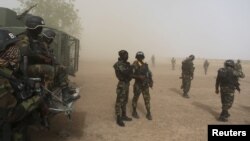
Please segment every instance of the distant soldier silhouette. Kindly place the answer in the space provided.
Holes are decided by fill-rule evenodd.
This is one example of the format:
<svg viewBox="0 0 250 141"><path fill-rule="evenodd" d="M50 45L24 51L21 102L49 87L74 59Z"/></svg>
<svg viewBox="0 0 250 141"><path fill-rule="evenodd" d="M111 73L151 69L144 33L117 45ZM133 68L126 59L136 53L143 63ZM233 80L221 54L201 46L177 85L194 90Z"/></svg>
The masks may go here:
<svg viewBox="0 0 250 141"><path fill-rule="evenodd" d="M151 58L152 66L155 67L155 56L153 54Z"/></svg>
<svg viewBox="0 0 250 141"><path fill-rule="evenodd" d="M244 75L242 68L241 61L240 62L239 58L235 64L235 67L234 67L237 73L238 73L238 77L240 78L244 78L245 77L245 73Z"/></svg>
<svg viewBox="0 0 250 141"><path fill-rule="evenodd" d="M204 61L203 68L204 66L205 76L207 74L208 66L209 68L209 63L207 59Z"/></svg>
<svg viewBox="0 0 250 141"><path fill-rule="evenodd" d="M174 57L171 59L172 69L173 70L175 70L176 59Z"/></svg>

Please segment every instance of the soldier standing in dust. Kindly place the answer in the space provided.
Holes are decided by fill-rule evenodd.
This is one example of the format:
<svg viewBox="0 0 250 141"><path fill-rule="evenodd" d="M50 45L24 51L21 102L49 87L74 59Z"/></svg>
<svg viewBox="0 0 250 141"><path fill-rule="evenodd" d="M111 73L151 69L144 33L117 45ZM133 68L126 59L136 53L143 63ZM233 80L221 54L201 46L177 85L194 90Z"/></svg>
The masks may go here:
<svg viewBox="0 0 250 141"><path fill-rule="evenodd" d="M132 116L135 118L139 118L138 114L136 110L138 100L141 93L142 93L144 99L145 105L147 112L146 117L148 120L152 120L152 116L150 110L150 98L149 87L153 87L152 73L150 71L147 63L143 62L143 60L145 57L143 52L140 51L136 53L136 59L138 60L134 61L133 65L133 76L135 79L134 88L133 86L134 96L132 100L132 105L133 109Z"/></svg>
<svg viewBox="0 0 250 141"><path fill-rule="evenodd" d="M172 69L173 70L175 70L176 59L174 57L171 59Z"/></svg>
<svg viewBox="0 0 250 141"><path fill-rule="evenodd" d="M130 82L132 78L132 68L129 62L127 62L128 58L128 52L124 50L120 50L122 51L119 51L119 56L118 61L114 64L113 68L114 66L116 77L118 78L119 82L118 82L116 91L117 95L115 107L116 117L117 115L117 121L116 121L118 125L124 127L125 125L123 121L131 121L132 119L126 116L126 105L128 102L129 88Z"/></svg>
<svg viewBox="0 0 250 141"><path fill-rule="evenodd" d="M153 54L151 58L152 66L153 67L155 67L155 56Z"/></svg>
<svg viewBox="0 0 250 141"><path fill-rule="evenodd" d="M234 68L235 65L233 60L226 60L224 64L224 68L220 68L218 71L218 74L216 79L216 83L215 90L216 94L221 93L222 112L221 113L219 119L220 121L227 122L230 115L228 111L232 106L234 101L234 97L235 89L238 90L239 93L240 91L238 80L238 75ZM219 88L220 86L220 90L219 92Z"/></svg>
<svg viewBox="0 0 250 141"><path fill-rule="evenodd" d="M209 63L207 59L204 61L203 68L204 66L205 76L207 74L208 66L209 68Z"/></svg>
<svg viewBox="0 0 250 141"><path fill-rule="evenodd" d="M183 89L183 97L188 98L189 98L188 92L189 92L191 85L191 80L193 80L193 75L195 68L193 62L193 61L195 58L195 56L193 55L191 55L183 61L182 62L182 76L180 77L182 80L182 84L181 88Z"/></svg>
<svg viewBox="0 0 250 141"><path fill-rule="evenodd" d="M235 63L235 69L238 74L239 79L240 78L244 78L245 76L245 74L243 72L241 62L238 58L237 63Z"/></svg>

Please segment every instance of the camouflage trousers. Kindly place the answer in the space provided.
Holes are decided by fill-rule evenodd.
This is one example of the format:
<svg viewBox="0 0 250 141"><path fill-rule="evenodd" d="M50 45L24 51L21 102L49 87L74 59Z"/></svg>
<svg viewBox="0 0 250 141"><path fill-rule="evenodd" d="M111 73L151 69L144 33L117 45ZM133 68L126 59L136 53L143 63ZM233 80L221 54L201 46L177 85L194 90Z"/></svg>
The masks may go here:
<svg viewBox="0 0 250 141"><path fill-rule="evenodd" d="M35 65L30 65L28 68L28 76L31 77L37 77L41 78L44 83L45 83L45 87L48 88L52 87L54 80L54 71L55 71L53 66L44 64L37 64Z"/></svg>
<svg viewBox="0 0 250 141"><path fill-rule="evenodd" d="M189 91L191 86L191 77L190 76L186 76L182 78L182 87L184 94L188 94Z"/></svg>
<svg viewBox="0 0 250 141"><path fill-rule="evenodd" d="M115 107L115 112L117 116L122 116L122 113L126 113L126 106L128 102L129 91L129 87L130 83L129 82L119 81L117 87L116 91L117 95Z"/></svg>
<svg viewBox="0 0 250 141"><path fill-rule="evenodd" d="M143 87L142 84L138 83L135 83L133 88L134 96L132 100L132 106L135 110L136 109L138 100L141 93L142 93L143 96L146 109L149 113L150 109L150 98L149 87Z"/></svg>
<svg viewBox="0 0 250 141"><path fill-rule="evenodd" d="M222 110L227 110L225 111L229 110L232 106L234 101L234 90L232 90L228 88L221 88L221 96Z"/></svg>
<svg viewBox="0 0 250 141"><path fill-rule="evenodd" d="M66 67L62 65L59 65L55 66L55 75L54 82L55 86L63 86L68 85L69 81L68 76L68 71Z"/></svg>
<svg viewBox="0 0 250 141"><path fill-rule="evenodd" d="M207 73L208 68L206 67L204 67L204 71L206 75Z"/></svg>

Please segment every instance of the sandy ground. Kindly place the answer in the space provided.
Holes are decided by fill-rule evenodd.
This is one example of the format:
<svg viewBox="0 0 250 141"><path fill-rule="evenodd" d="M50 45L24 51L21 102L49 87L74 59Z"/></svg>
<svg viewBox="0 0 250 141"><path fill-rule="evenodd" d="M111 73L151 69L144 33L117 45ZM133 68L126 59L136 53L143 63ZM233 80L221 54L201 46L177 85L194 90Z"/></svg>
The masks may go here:
<svg viewBox="0 0 250 141"><path fill-rule="evenodd" d="M115 91L117 82L112 66L114 62L86 61L81 61L79 71L73 81L77 83L81 88L81 98L76 104L71 122L63 115L59 115L50 121L52 125L49 131L44 130L40 131L36 130L31 130L32 140L37 141L45 141L43 140L53 141L129 141L203 141L207 140L207 124L250 124L250 62L244 62L242 63L246 78L240 81L242 90L240 94L236 92L234 104L230 111L231 115L229 122L225 123L217 121L219 115L221 110L220 95L215 95L215 80L218 68L223 67L223 62L219 60L210 61L210 66L208 71L208 75L204 75L204 71L202 65L204 60L195 60L195 74L190 93L190 99L186 99L182 97L182 92L180 88L181 82L179 78L180 74L180 60L177 60L176 71L171 70L170 61L162 64L156 64L156 67L152 68L154 82L154 88L150 90L151 96L151 102L153 121L148 121L145 117L145 109L142 97L140 97L138 108L140 119L135 119L131 122L126 122L126 127L122 128L115 124L114 106L116 97ZM131 116L131 99L133 95L132 90L133 80L130 89L130 97L128 105L128 115ZM59 136L58 133L63 131L70 134L68 137Z"/></svg>

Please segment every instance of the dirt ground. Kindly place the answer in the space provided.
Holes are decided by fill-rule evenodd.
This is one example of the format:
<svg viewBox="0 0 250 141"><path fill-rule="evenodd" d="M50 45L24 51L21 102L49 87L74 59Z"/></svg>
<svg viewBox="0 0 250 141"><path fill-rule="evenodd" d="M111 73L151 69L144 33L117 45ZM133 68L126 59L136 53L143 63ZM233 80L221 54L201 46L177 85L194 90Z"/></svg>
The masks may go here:
<svg viewBox="0 0 250 141"><path fill-rule="evenodd" d="M78 102L77 100L71 122L63 115L59 115L50 121L52 125L50 131L42 130L31 130L32 141L42 141L46 140L51 141L127 141L207 141L207 124L250 124L250 62L243 61L242 66L246 75L245 79L241 80L241 93L236 92L234 104L230 111L231 115L229 122L225 123L217 121L219 115L221 110L220 95L215 95L215 80L218 68L223 67L223 61L219 60L209 60L210 64L207 75L204 75L204 71L202 66L204 60L200 59L194 61L196 69L190 92L190 99L186 99L182 97L182 92L180 88L181 82L179 78L181 73L180 68L181 59L177 60L176 71L171 70L170 59L164 63L158 64L153 68L151 67L153 73L154 87L150 90L151 96L151 102L153 121L148 121L145 116L145 109L142 95L140 98L138 108L140 119L134 119L130 122L126 122L126 127L122 128L116 125L115 120L114 107L116 96L115 90L117 82L112 66L116 59L112 62L88 61L81 61L79 67L79 71L76 75L76 77L72 79L77 85L81 87L81 98ZM128 109L128 115L131 116L131 99L133 95L132 88L134 82L131 81ZM59 135L60 132L68 133L69 137L63 137Z"/></svg>

